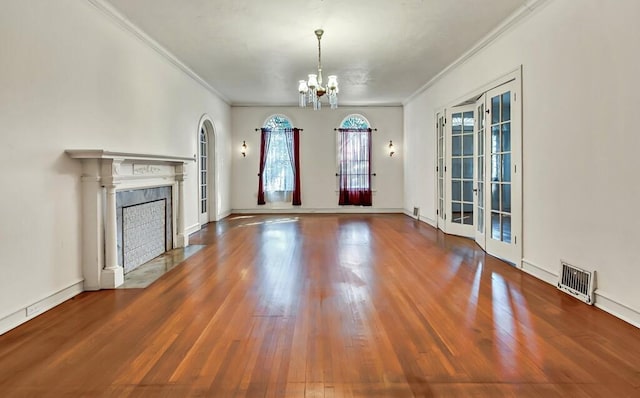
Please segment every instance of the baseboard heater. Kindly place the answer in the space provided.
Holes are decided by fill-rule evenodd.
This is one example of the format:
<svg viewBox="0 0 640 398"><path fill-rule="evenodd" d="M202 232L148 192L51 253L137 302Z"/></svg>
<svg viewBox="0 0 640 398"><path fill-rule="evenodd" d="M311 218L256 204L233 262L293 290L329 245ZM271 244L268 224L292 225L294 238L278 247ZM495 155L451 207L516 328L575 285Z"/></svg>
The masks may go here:
<svg viewBox="0 0 640 398"><path fill-rule="evenodd" d="M561 262L560 278L557 286L560 290L572 295L573 296L590 305L594 304L594 297L593 293L595 289L595 271L590 271L579 268L562 261Z"/></svg>

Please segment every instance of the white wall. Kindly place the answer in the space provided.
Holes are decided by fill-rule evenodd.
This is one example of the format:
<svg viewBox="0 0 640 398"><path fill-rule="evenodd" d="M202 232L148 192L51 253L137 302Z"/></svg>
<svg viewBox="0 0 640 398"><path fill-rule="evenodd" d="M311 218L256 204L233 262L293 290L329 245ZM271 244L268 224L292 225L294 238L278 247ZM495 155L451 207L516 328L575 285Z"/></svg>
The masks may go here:
<svg viewBox="0 0 640 398"><path fill-rule="evenodd" d="M640 326L640 256L634 246L640 239L640 230L633 225L637 219L636 206L640 201L640 185L635 183L640 165L640 135L635 125L638 104L637 75L640 68L640 55L638 51L640 2L633 0L552 0L543 5L488 46L460 65L405 105L405 209L420 205L426 218L435 218L434 147L434 113L441 107L521 65L523 69L523 243L525 266L529 271L550 282L558 272L560 259L598 271L597 304L611 312Z"/></svg>
<svg viewBox="0 0 640 398"><path fill-rule="evenodd" d="M271 205L257 206L260 133L253 130L262 126L268 117L275 114L283 114L290 118L295 127L305 129L300 134L301 191L302 207L293 207L294 211L401 211L403 204L403 161L402 156L403 140L402 107L340 107L336 110L324 109L315 112L312 108L282 107L233 107L231 112L233 135L232 153L233 163L232 209L242 211L268 211ZM337 180L335 176L336 170L336 134L335 130L346 116L354 113L363 115L377 131L372 132L372 171L378 175L371 178L374 191L372 208L367 208L348 206L338 206ZM392 158L388 154L388 144L392 139L397 152ZM244 139L249 150L245 159L240 153L240 147Z"/></svg>
<svg viewBox="0 0 640 398"><path fill-rule="evenodd" d="M0 178L0 334L7 325L25 320L24 308L81 281L81 193L80 184L81 164L65 155L65 149L99 149L183 156L194 156L199 120L205 112L214 120L217 138L217 166L220 196L220 212L230 210L230 106L104 14L87 1L10 0L3 2L0 17L0 130L1 137L0 156L3 171ZM195 163L188 169L186 226L197 225L197 181Z"/></svg>

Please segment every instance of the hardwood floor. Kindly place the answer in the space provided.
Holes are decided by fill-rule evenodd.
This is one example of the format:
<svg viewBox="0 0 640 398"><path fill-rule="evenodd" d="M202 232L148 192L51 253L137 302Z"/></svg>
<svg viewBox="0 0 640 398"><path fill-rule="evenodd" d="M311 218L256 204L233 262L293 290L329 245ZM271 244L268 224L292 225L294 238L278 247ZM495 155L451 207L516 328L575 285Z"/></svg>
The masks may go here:
<svg viewBox="0 0 640 398"><path fill-rule="evenodd" d="M192 236L191 243L207 246L146 289L86 292L0 337L0 396L5 397L423 397L640 397L640 330L597 309L581 303L552 287L480 251L471 240L442 235L431 227L402 215L288 215L284 216L232 216Z"/></svg>

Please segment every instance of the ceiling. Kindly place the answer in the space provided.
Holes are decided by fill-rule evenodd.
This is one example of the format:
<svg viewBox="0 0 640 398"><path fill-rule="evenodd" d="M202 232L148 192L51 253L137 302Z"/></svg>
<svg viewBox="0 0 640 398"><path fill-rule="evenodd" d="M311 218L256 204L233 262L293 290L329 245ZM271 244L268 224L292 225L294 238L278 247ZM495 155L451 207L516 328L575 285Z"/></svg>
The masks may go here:
<svg viewBox="0 0 640 398"><path fill-rule="evenodd" d="M340 105L399 105L517 10L527 4L526 0L210 0L109 0L110 4L127 19L164 47L220 93L231 105L295 105L298 99L297 82L317 70L317 40L313 31L319 27L325 30L322 40L323 75L336 74L340 82Z"/></svg>

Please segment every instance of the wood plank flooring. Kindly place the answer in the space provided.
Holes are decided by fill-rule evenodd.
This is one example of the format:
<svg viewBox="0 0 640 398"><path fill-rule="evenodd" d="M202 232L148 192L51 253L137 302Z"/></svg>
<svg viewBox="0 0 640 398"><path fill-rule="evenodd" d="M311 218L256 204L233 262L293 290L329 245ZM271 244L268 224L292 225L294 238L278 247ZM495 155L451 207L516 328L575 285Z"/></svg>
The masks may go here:
<svg viewBox="0 0 640 398"><path fill-rule="evenodd" d="M145 289L86 292L0 337L0 397L504 397L640 397L640 330L562 293L555 288L485 254L470 240L447 236L404 215L275 215L271 216L232 216L191 236L191 243L207 246Z"/></svg>

